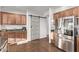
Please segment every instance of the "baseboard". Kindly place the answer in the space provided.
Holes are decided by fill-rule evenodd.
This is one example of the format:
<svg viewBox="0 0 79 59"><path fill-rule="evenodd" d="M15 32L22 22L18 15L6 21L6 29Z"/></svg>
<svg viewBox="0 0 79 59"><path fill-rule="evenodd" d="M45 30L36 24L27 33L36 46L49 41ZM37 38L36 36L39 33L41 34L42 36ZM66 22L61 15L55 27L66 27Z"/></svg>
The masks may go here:
<svg viewBox="0 0 79 59"><path fill-rule="evenodd" d="M49 37L42 37L44 38L39 38L42 39L47 39Z"/></svg>

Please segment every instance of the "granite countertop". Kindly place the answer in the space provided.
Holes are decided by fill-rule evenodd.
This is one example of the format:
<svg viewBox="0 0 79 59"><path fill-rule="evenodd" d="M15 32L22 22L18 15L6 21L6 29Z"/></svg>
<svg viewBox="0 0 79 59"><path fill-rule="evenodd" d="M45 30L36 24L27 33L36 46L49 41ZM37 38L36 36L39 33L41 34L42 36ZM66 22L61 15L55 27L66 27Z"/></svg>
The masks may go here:
<svg viewBox="0 0 79 59"><path fill-rule="evenodd" d="M0 32L27 32L27 30L18 29L14 29L10 30L11 29L7 30L0 30Z"/></svg>
<svg viewBox="0 0 79 59"><path fill-rule="evenodd" d="M25 30L8 30L5 32L28 32Z"/></svg>

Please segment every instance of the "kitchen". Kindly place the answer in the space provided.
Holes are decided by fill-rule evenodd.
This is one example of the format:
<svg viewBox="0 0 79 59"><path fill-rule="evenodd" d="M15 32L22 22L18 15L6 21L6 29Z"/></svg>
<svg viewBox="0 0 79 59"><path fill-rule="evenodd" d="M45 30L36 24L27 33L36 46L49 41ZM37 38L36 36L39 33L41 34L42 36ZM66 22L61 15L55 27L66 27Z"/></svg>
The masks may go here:
<svg viewBox="0 0 79 59"><path fill-rule="evenodd" d="M37 51L42 52L78 52L79 50L79 39L78 35L79 33L78 26L79 28L79 23L78 18L79 20L79 13L78 15L79 9L79 7L77 6L1 6L0 9L0 51L3 52L39 52Z"/></svg>

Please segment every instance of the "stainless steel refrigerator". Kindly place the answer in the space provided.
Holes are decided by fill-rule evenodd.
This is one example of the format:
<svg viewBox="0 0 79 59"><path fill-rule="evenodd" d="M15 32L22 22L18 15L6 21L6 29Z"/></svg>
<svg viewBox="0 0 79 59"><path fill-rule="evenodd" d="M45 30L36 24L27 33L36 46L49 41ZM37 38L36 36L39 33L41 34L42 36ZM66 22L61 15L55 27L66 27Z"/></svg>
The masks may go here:
<svg viewBox="0 0 79 59"><path fill-rule="evenodd" d="M75 41L74 36L75 38L74 32L74 28L75 28L74 24L75 18L74 16L68 16L70 17L65 17L58 19L58 21L57 32L56 30L57 33L55 41L55 45L60 49L67 52L74 52L75 50L75 45L74 47Z"/></svg>

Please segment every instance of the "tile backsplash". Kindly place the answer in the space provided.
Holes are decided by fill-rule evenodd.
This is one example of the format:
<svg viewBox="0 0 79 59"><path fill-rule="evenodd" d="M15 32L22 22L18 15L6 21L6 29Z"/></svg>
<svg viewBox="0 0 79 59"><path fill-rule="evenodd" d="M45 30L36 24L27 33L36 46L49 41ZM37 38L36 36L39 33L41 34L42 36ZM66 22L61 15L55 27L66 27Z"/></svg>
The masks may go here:
<svg viewBox="0 0 79 59"><path fill-rule="evenodd" d="M28 27L25 25L0 25L0 30L3 29L22 29L22 27Z"/></svg>

